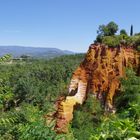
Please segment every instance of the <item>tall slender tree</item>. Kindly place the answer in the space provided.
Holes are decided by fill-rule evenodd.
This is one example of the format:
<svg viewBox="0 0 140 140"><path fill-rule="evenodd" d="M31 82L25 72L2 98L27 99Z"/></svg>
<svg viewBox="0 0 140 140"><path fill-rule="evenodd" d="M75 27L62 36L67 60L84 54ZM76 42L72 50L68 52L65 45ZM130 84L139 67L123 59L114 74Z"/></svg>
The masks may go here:
<svg viewBox="0 0 140 140"><path fill-rule="evenodd" d="M133 36L133 25L131 25L130 34L130 36Z"/></svg>

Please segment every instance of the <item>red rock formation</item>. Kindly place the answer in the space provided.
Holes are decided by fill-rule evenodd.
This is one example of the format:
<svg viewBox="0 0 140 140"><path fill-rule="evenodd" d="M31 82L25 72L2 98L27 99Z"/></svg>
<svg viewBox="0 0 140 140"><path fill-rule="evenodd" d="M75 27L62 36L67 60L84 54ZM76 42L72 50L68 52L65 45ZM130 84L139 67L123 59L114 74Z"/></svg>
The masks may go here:
<svg viewBox="0 0 140 140"><path fill-rule="evenodd" d="M120 78L125 76L125 68L127 67L131 67L137 70L140 68L140 53L137 52L135 48L129 47L121 46L114 48L109 48L105 45L99 44L91 44L83 62L80 65L74 72L72 76L69 88L69 93L75 92L75 96L68 96L64 99L58 103L57 108L58 106L58 109L55 115L57 119L56 124L56 130L59 132L65 132L67 131L67 127L70 121L72 120L73 116L73 110L75 105L77 104L81 104L85 101L87 93L91 92L97 96L97 98L101 100L105 107L105 111L113 112L115 111L113 107L113 98L117 90L119 90L120 84ZM105 98L103 98L103 93L105 96Z"/></svg>

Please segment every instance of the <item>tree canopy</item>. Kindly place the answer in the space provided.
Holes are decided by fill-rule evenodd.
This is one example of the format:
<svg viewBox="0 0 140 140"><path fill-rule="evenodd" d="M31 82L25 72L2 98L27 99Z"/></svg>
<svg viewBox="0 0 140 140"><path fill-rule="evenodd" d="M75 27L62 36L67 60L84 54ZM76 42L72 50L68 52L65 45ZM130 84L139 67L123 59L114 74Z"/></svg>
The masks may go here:
<svg viewBox="0 0 140 140"><path fill-rule="evenodd" d="M125 29L121 29L123 30L120 30L120 35L127 35L127 33Z"/></svg>
<svg viewBox="0 0 140 140"><path fill-rule="evenodd" d="M115 35L115 34L118 30L118 25L114 22L112 21L110 22L106 25L99 25L99 27L97 31L98 35L103 36L110 36Z"/></svg>

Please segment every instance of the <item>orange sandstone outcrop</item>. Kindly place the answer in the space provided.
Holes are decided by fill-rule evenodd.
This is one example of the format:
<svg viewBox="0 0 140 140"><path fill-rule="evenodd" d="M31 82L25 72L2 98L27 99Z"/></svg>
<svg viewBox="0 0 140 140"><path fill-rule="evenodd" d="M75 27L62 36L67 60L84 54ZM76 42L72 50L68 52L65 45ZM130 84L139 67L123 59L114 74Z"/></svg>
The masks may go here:
<svg viewBox="0 0 140 140"><path fill-rule="evenodd" d="M137 74L140 74L139 72L140 68L140 53L135 49L131 47L119 46L115 48L109 48L105 45L101 44L91 44L85 58L78 68L73 73L69 87L69 96L68 96L64 99L60 100L57 103L57 112L55 113L56 121L56 125L55 129L59 132L67 132L69 122L72 120L74 107L77 104L81 104L85 101L87 93L89 92L95 94L98 99L101 100L102 105L104 105L105 111L111 112L115 112L113 105L113 98L120 86L120 78L125 76L125 68L128 67L135 68L133 69L137 70ZM73 97L70 93L74 93Z"/></svg>

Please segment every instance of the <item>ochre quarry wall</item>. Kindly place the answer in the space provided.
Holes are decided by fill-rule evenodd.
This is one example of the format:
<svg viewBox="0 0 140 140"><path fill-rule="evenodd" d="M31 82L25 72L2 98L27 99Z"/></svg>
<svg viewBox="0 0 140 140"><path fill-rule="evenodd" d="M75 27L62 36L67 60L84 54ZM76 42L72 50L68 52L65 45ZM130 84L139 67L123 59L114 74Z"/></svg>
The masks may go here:
<svg viewBox="0 0 140 140"><path fill-rule="evenodd" d="M84 60L74 72L72 76L71 81L69 87L69 96L66 97L57 101L57 112L55 113L56 121L56 125L55 129L59 132L67 132L69 122L72 120L74 107L77 104L81 104L85 101L87 93L89 92L94 94L101 102L103 106L104 104L105 111L112 112L112 114L115 110L113 106L113 98L117 90L119 90L120 84L120 78L125 76L125 68L128 67L134 68L136 70L137 74L139 74L140 64L140 53L135 49L132 47L126 47L122 45L115 48L109 48L105 45L101 44L91 44L87 53Z"/></svg>

